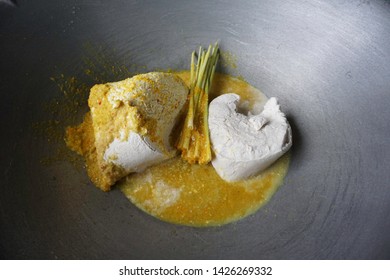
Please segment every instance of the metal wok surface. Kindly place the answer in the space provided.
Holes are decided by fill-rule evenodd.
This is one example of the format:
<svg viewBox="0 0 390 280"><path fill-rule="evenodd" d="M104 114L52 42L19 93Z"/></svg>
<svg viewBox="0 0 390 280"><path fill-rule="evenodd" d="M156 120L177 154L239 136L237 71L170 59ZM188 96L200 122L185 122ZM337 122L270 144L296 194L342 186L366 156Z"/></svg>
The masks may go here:
<svg viewBox="0 0 390 280"><path fill-rule="evenodd" d="M0 127L1 131L0 146L0 257L10 259L152 259L388 259L390 255L390 11L389 1L355 1L351 0L317 1L98 1L27 1L19 0L17 6L12 6L10 1L0 1ZM290 168L284 183L266 206L250 217L226 226L210 228L191 228L164 223L140 211L117 190L105 194L91 185L85 172L73 167L67 160L59 160L51 164L42 164L41 159L60 145L35 136L31 128L32 123L48 118L42 104L62 96L56 85L49 78L59 74L81 77L85 70L86 43L111 57L112 62L123 66L142 65L145 71L160 69L187 69L190 52L200 44L207 45L220 38L222 50L228 51L237 67L220 66L220 71L242 76L269 96L277 96L293 127L294 141ZM106 79L119 80L114 74Z"/></svg>

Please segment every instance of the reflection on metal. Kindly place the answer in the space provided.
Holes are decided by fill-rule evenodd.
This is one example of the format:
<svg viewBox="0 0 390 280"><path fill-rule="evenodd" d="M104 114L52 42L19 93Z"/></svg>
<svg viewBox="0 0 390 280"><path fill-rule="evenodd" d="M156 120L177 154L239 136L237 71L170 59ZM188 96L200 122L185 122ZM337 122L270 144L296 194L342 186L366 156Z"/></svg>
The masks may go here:
<svg viewBox="0 0 390 280"><path fill-rule="evenodd" d="M4 3L9 5L12 6L17 7L18 5L17 0L0 0L0 3Z"/></svg>

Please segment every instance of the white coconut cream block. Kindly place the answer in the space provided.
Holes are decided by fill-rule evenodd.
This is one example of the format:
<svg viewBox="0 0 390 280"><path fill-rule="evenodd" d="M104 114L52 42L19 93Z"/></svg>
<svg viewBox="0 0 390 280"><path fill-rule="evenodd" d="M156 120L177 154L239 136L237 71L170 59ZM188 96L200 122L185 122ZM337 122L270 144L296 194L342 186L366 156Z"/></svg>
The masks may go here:
<svg viewBox="0 0 390 280"><path fill-rule="evenodd" d="M227 181L235 181L247 179L257 174L268 167L286 152L292 146L292 135L290 126L281 110L276 98L271 98L265 103L262 113L254 115L249 112L241 113L240 102L240 97L236 94L230 93L224 94L216 98L210 103L209 110L209 126L212 148L215 156L211 163L221 178Z"/></svg>
<svg viewBox="0 0 390 280"><path fill-rule="evenodd" d="M153 72L145 74L137 75L131 78L118 82L96 85L92 88L88 102L91 110L92 122L94 131L97 160L107 182L102 189L107 189L117 181L132 172L139 172L150 166L172 157L176 155L176 151L172 146L170 137L173 129L177 123L188 95L188 88L180 78L173 74L157 72Z"/></svg>

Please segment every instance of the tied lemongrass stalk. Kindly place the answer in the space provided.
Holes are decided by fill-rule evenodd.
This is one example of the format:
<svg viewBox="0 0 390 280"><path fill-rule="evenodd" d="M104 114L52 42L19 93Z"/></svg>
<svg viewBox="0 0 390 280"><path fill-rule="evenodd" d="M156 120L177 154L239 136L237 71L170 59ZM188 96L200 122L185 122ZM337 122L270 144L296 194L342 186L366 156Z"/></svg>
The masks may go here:
<svg viewBox="0 0 390 280"><path fill-rule="evenodd" d="M188 110L178 143L177 147L181 152L182 157L190 163L206 164L211 161L211 149L208 122L208 95L211 88L213 78L219 56L218 42L214 46L210 45L207 51L200 47L198 53L193 52L191 59L190 82L190 89L188 106Z"/></svg>

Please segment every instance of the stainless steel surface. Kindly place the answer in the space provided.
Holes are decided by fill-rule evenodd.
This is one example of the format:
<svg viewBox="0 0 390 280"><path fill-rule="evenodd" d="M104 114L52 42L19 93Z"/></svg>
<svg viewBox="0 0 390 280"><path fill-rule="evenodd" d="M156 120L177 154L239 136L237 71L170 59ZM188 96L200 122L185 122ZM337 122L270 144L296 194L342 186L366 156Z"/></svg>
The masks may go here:
<svg viewBox="0 0 390 280"><path fill-rule="evenodd" d="M322 259L388 259L390 255L390 39L390 1L313 1L88 1L19 1L17 7L0 3L0 127L1 131L0 152L1 187L0 192L0 255L4 258L57 258L64 259L171 258ZM47 118L41 104L61 96L56 86L49 78L59 73L79 77L84 73L85 44L98 47L116 63L130 66L134 64L146 66L145 70L187 68L189 53L200 44L206 45L220 38L221 49L229 51L237 61L237 69L221 66L220 71L242 76L269 96L278 97L293 126L294 142L291 167L283 185L267 205L251 217L229 225L213 228L190 228L165 223L148 216L129 203L117 189L107 194L93 187L86 176L64 160L47 166L40 163L41 158L55 149L52 144L31 134L31 123Z"/></svg>

